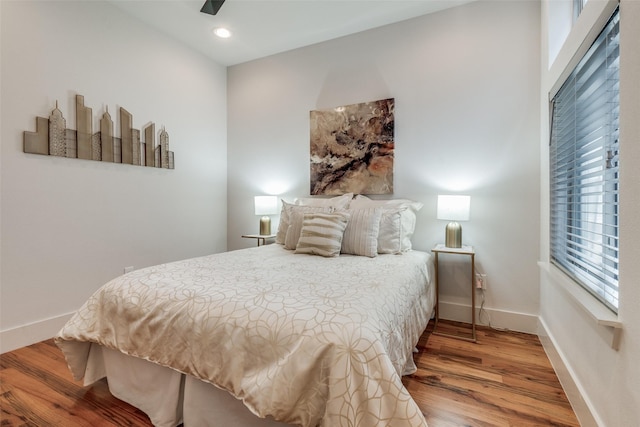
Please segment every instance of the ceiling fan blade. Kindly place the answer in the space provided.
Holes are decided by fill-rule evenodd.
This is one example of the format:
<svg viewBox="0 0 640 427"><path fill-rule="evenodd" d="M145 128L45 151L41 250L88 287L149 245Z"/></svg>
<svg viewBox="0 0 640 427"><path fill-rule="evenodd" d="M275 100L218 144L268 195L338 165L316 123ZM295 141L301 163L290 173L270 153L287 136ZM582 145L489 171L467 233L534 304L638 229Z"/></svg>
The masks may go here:
<svg viewBox="0 0 640 427"><path fill-rule="evenodd" d="M200 11L211 15L216 15L219 10L224 3L225 0L218 1L212 0L206 0Z"/></svg>

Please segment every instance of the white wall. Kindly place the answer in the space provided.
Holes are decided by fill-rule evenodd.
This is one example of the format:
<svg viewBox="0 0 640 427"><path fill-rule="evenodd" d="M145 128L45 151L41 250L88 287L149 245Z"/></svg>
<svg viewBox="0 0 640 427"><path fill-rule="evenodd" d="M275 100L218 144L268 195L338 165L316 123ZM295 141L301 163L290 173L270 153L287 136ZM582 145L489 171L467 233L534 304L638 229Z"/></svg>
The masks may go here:
<svg viewBox="0 0 640 427"><path fill-rule="evenodd" d="M1 7L1 308L2 352L50 337L62 326L62 322L103 283L120 274L125 266L141 267L226 250L226 69L129 17L107 2L25 1L1 1ZM35 116L48 117L57 100L69 128L75 129L75 94L85 95L85 104L93 109L94 131L98 130L100 117L107 107L115 123L116 136L120 136L118 108L122 106L132 113L135 129L154 121L158 131L163 125L170 136L170 148L175 154L175 171L23 153L23 131L35 131Z"/></svg>
<svg viewBox="0 0 640 427"><path fill-rule="evenodd" d="M407 197L424 202L413 241L417 249L428 250L443 239L445 223L435 219L437 194L462 192L471 195L471 220L463 225L463 243L475 245L479 269L488 275L487 307L491 310L493 325L534 332L537 321L539 289L537 271L539 207L539 76L540 4L536 1L480 1L449 10L231 67L228 71L228 162L229 173L228 246L231 250L256 244L239 236L258 232L258 218L253 215L253 195L279 194L286 199L309 195L309 110L395 97L396 106L395 197ZM470 292L466 266L443 256L443 317L469 320Z"/></svg>
<svg viewBox="0 0 640 427"><path fill-rule="evenodd" d="M549 260L548 181L548 109L547 102L551 88L597 20L608 9L607 1L589 0L553 64L543 64L541 95L541 178L541 226L540 231L541 265L550 272L541 274L540 316L543 340L550 349L550 356L583 426L640 426L640 367L640 288L638 279L640 275L640 227L637 220L640 197L638 186L640 179L640 146L637 139L640 134L640 88L638 84L640 76L640 52L637 47L640 40L640 1L620 0L620 105L620 146L621 158L620 175L619 272L620 302L618 320L622 322L623 328L619 351L611 348L613 329L599 325L580 302L559 286L561 273L547 265ZM554 34L546 28L555 22L543 14L543 34ZM543 50L547 47L547 41L543 39ZM548 4L546 0L544 9L551 10Z"/></svg>

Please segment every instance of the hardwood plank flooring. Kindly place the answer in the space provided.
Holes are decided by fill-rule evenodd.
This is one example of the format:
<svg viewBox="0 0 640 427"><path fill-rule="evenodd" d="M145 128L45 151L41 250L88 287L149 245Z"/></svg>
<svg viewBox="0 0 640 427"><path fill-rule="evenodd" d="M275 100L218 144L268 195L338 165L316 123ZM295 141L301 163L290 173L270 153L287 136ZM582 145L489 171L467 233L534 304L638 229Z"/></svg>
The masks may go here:
<svg viewBox="0 0 640 427"><path fill-rule="evenodd" d="M580 426L577 419L537 336L523 333L493 330L487 327L479 327L477 331L478 342L474 343L431 334L433 326L432 321L419 341L418 352L414 357L418 370L412 375L403 378L403 383L422 410L430 427L469 426ZM438 326L438 331L459 334L468 329L468 325L453 322L441 321Z"/></svg>
<svg viewBox="0 0 640 427"><path fill-rule="evenodd" d="M418 369L416 373L403 378L403 382L423 412L430 427L489 426L580 426L537 337L533 335L512 332L498 331L483 327L478 327L478 344L432 334L431 322L420 340L417 353L413 355ZM0 427L87 426L116 426L149 427L151 423L145 414L111 395L105 380L88 387L73 380L61 352L50 339L33 345L0 355ZM458 331L464 329L464 324L443 321L438 326L443 330Z"/></svg>

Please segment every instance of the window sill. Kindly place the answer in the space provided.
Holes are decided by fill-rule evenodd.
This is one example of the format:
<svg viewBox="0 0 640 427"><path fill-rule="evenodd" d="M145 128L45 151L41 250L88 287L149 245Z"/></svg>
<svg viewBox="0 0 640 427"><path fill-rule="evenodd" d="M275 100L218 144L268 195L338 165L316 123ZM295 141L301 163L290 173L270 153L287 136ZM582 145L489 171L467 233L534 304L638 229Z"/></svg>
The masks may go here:
<svg viewBox="0 0 640 427"><path fill-rule="evenodd" d="M598 325L611 328L613 329L613 337L611 347L617 351L619 346L622 329L622 323L616 314L612 312L581 287L563 274L548 262L539 261L538 265L556 285L557 285L583 309Z"/></svg>

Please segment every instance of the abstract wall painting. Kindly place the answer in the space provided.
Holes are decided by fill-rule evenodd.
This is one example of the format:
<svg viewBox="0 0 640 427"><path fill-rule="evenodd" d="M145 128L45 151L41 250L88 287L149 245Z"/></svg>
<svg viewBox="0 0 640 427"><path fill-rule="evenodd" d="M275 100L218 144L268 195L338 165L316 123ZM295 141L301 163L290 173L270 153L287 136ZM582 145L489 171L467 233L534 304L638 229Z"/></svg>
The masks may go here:
<svg viewBox="0 0 640 427"><path fill-rule="evenodd" d="M310 111L310 195L339 195L351 192L358 194L393 194L394 153L394 98L349 105L323 110Z"/></svg>
<svg viewBox="0 0 640 427"><path fill-rule="evenodd" d="M104 112L100 120L98 132L93 133L92 110L84 105L84 97L76 94L76 118L77 130L66 129L66 120L57 105L52 111L49 118L36 117L36 132L24 131L24 152L29 153L134 165L170 169L174 169L174 152L169 150L169 134L163 129L159 132L159 138L160 144L156 146L155 139L155 124L151 123L143 129L144 141L140 139L141 131L133 128L133 118L131 113L120 106L120 138L115 137L113 121L108 111Z"/></svg>

